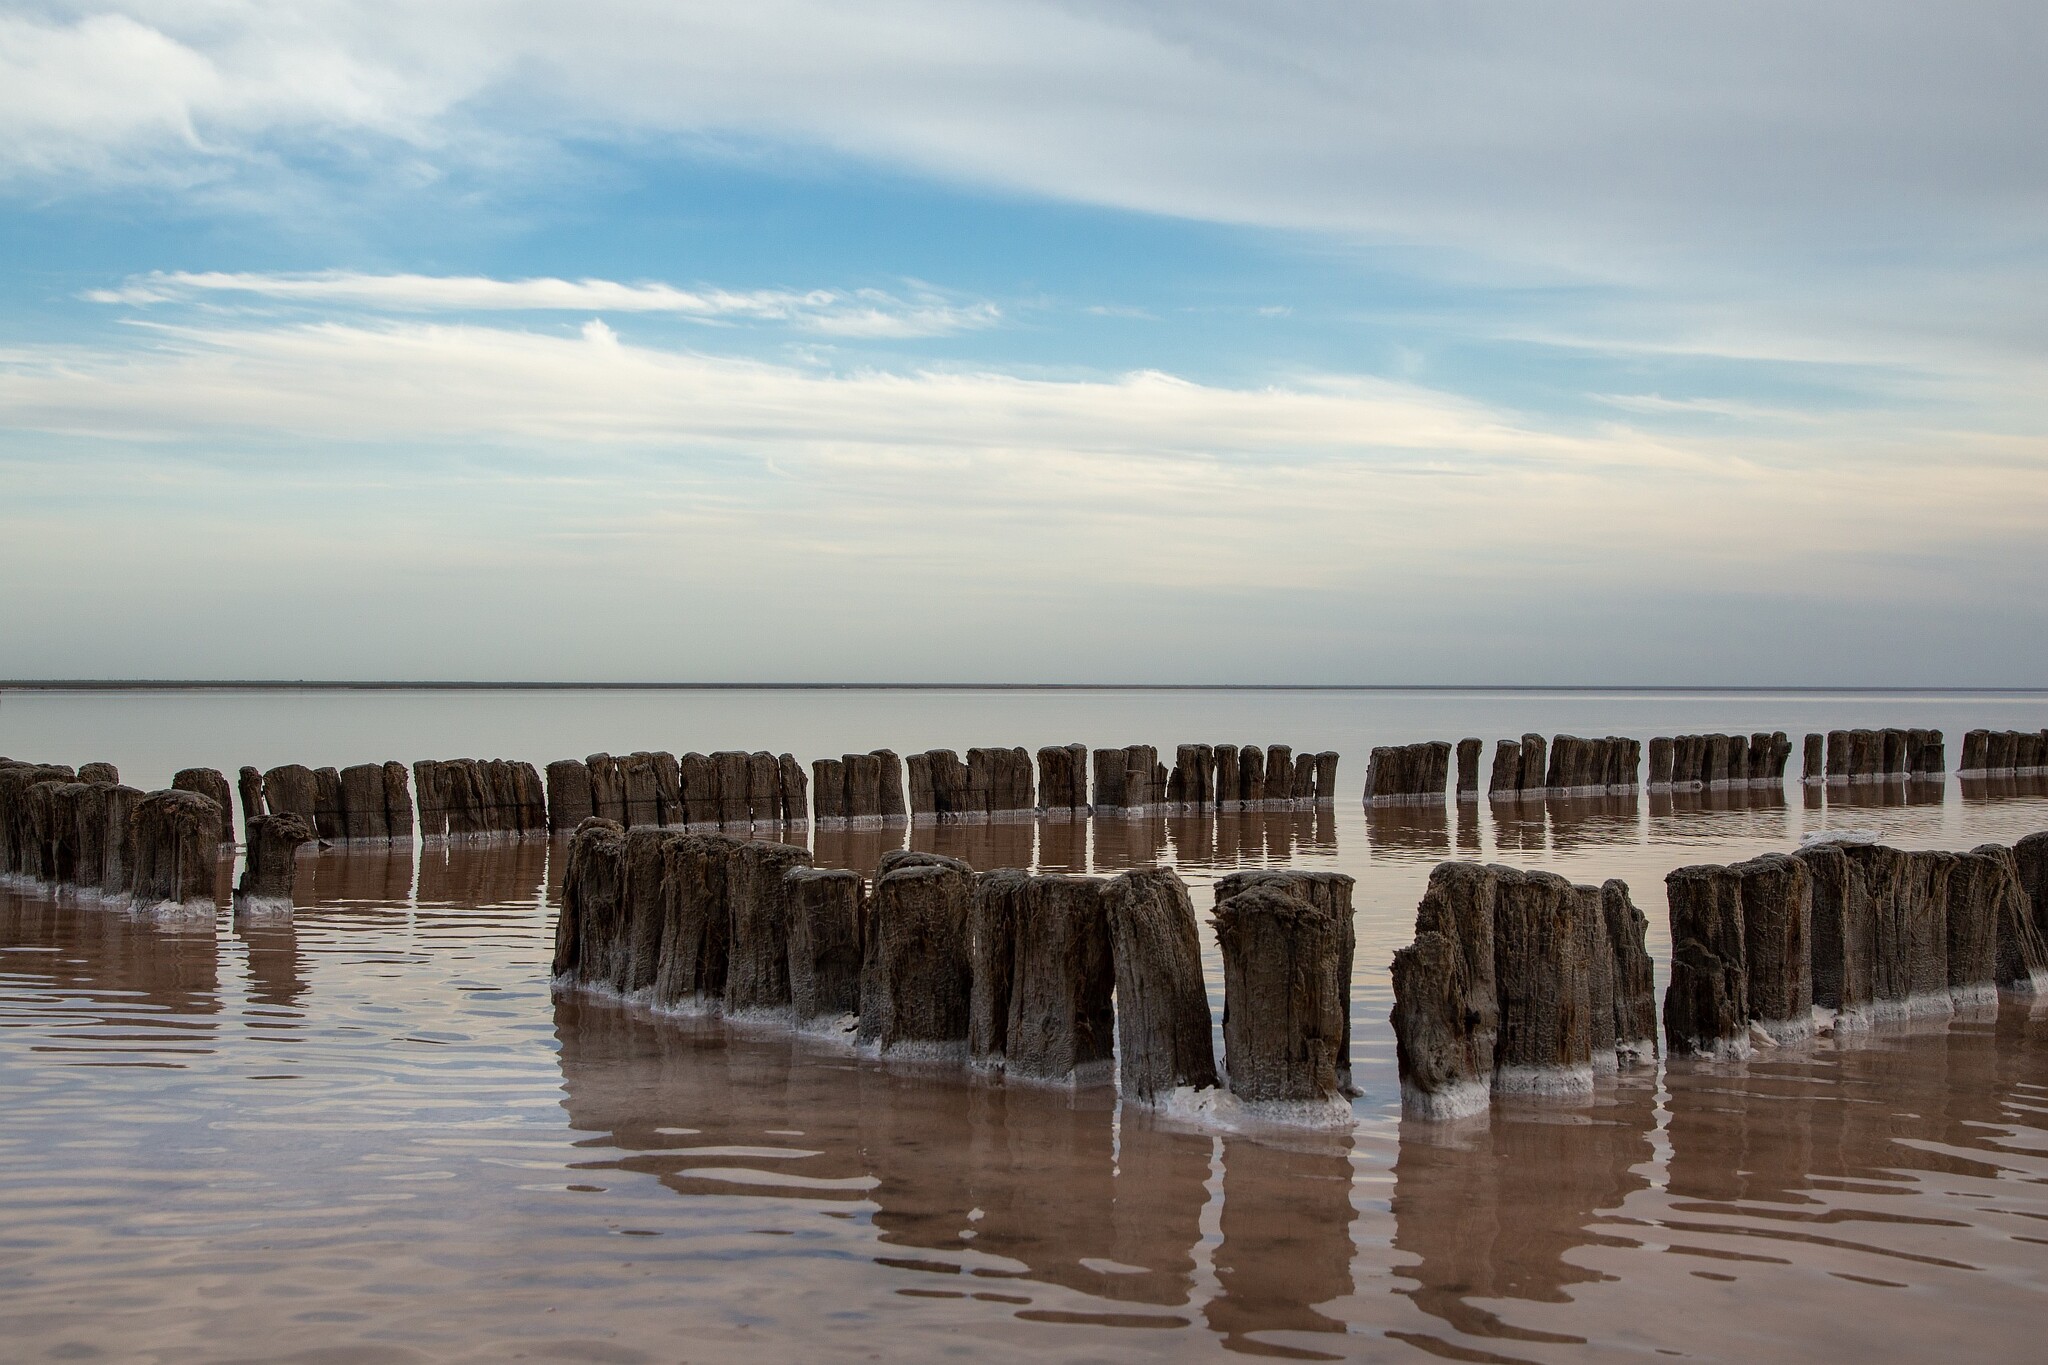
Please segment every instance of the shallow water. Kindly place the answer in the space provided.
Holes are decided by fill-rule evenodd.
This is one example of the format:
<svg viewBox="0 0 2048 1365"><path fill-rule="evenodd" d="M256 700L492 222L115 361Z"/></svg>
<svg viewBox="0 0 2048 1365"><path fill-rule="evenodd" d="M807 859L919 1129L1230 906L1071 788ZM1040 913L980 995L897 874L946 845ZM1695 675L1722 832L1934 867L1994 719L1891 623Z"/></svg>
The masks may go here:
<svg viewBox="0 0 2048 1365"><path fill-rule="evenodd" d="M1767 1055L1742 1066L1658 1068L1623 1077L1587 1108L1497 1107L1487 1124L1437 1131L1399 1121L1385 970L1435 860L1469 855L1629 881L1666 956L1660 877L1673 866L1785 847L1813 828L1875 828L1900 845L1959 847L2048 827L2048 783L1966 792L1955 781L1934 795L1648 798L1420 813L1327 812L914 830L912 841L994 864L1094 871L1171 860L1197 888L1238 865L1332 866L1360 879L1354 1051L1364 1095L1349 1134L1216 1135L1117 1110L1112 1090L1065 1091L857 1060L827 1043L549 996L545 975L559 850L545 845L327 852L306 861L289 921L154 921L17 888L0 890L0 1318L8 1360L673 1360L1046 1356L1105 1359L1245 1352L1311 1358L1584 1359L1670 1354L1711 1359L1994 1357L2032 1353L2048 1269L2048 1017L2010 1001L1998 1016ZM1341 749L1355 790L1367 743L1563 730L1594 734L1931 723L1949 730L2048 724L2042 697L1609 697L1480 696L1199 693L1089 696L880 694L685 698L703 724L659 724L644 694L461 698L164 695L0 698L0 753L119 762L129 782L158 785L178 766L467 754L545 759L598 748L770 746L809 756L870 747L1236 738ZM817 860L867 869L901 830L818 834Z"/></svg>

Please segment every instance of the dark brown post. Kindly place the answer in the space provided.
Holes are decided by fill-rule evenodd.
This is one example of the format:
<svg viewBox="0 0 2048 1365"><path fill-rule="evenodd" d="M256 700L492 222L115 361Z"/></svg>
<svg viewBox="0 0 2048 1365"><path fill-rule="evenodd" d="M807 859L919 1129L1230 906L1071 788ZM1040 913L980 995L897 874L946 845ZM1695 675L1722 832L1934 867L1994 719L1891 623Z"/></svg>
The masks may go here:
<svg viewBox="0 0 2048 1365"><path fill-rule="evenodd" d="M1151 1104L1178 1088L1210 1089L1217 1085L1210 1010L1201 966L1199 938L1193 908L1184 883L1171 869L1148 869L1124 873L1110 880L1103 893L1108 915L1115 975L1121 1094L1126 1102Z"/></svg>

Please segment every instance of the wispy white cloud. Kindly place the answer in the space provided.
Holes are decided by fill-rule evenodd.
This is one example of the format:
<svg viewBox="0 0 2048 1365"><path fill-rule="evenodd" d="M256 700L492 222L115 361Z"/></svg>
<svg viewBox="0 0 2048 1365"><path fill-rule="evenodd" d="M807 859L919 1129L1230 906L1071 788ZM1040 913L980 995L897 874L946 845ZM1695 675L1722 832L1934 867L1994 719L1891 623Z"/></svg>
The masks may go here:
<svg viewBox="0 0 2048 1365"><path fill-rule="evenodd" d="M1112 0L1082 9L1053 0L878 0L854 14L824 0L729 6L588 0L572 18L548 6L471 1L311 0L285 7L254 0L53 0L0 25L0 160L104 174L126 148L230 156L277 132L370 133L450 152L512 127L661 135L741 133L818 145L974 182L1198 218L1475 243L1506 258L1557 262L1603 274L1678 255L1749 253L1770 242L1816 247L1965 232L1970 240L2034 243L2048 187L2038 129L2048 109L2037 73L2048 52L2048 24L2026 0L1968 0L1937 25L1906 0L1834 0L1759 19L1746 5L1646 6L1603 0L1562 0L1537 12L1508 0L1397 0L1351 11L1240 0Z"/></svg>
<svg viewBox="0 0 2048 1365"><path fill-rule="evenodd" d="M1430 269L1495 284L1599 282L1639 305L1607 320L1545 318L1534 333L1583 336L1591 347L1861 360L2042 367L2040 276L2048 250L2048 82L2048 19L2029 0L1966 0L1937 25L1908 0L1826 0L1791 10L1560 0L1536 10L1512 0L1394 0L1348 11L1237 0L1117 0L1079 9L1060 0L877 0L854 13L824 0L726 6L587 0L572 18L547 6L475 0L311 0L286 6L253 0L46 0L31 12L0 17L0 172L38 195L153 178L274 178L302 143L406 180L454 169L497 180L552 162L536 148L659 144L787 149L1066 201L1427 248ZM820 332L896 336L982 325L972 312L849 305L817 318Z"/></svg>
<svg viewBox="0 0 2048 1365"><path fill-rule="evenodd" d="M808 370L700 351L627 344L604 322L587 323L577 336L476 324L327 321L290 326L145 323L157 343L133 349L46 349L0 361L0 426L131 440L290 434L310 427L333 439L405 442L479 436L520 442L686 446L702 442L935 451L1046 450L1230 457L1317 457L1396 453L1652 464L1681 455L1655 444L1572 437L1515 425L1503 415L1451 395L1360 376L1312 376L1286 386L1223 389L1148 370L1105 379L1037 380L991 370Z"/></svg>
<svg viewBox="0 0 2048 1365"><path fill-rule="evenodd" d="M89 532L99 548L47 591L0 604L12 639L53 639L103 672L138 671L118 642L153 640L183 592L207 599L230 564L255 602L281 563L290 582L347 581L368 638L406 643L381 669L520 672L525 667L476 630L516 629L525 603L550 602L551 638L581 642L596 674L703 674L690 634L646 633L633 614L653 595L679 620L713 623L755 676L1488 677L1840 678L1845 659L1879 677L1919 676L1904 633L1968 660L1973 623L1994 610L2029 621L2048 510L2048 446L2039 440L1927 428L1888 412L1851 413L1827 425L1759 418L1722 437L1609 422L1548 422L1417 385L1340 374L1229 388L1151 371L1064 380L981 370L780 365L634 340L629 323L556 330L426 319L290 323L236 318L139 324L138 345L44 347L0 355L0 570L29 576ZM298 626L280 598L277 633L242 652L325 659L321 625ZM433 601L464 593L463 635L426 629L417 574L431 576ZM1709 670L1675 675L1630 653L1653 636ZM877 642L876 613L921 623L918 641ZM1283 655L1253 644L1315 601ZM49 623L77 618L103 622L91 649ZM1716 617L1689 627L1681 603L1706 598ZM1189 641L1245 640L1241 656Z"/></svg>
<svg viewBox="0 0 2048 1365"><path fill-rule="evenodd" d="M1003 314L992 302L953 302L926 288L906 300L878 290L767 290L687 289L660 282L624 283L609 280L536 278L505 280L476 276L438 276L327 271L306 273L154 272L85 293L90 302L141 307L236 296L287 304L400 313L479 312L500 311L667 314L699 320L743 320L784 323L836 337L901 338L936 336L998 325Z"/></svg>
<svg viewBox="0 0 2048 1365"><path fill-rule="evenodd" d="M905 493L937 471L1006 466L1043 491L1005 494L1056 503L1124 495L1134 516L1160 498L1184 510L1230 487L1222 511L1289 500L1300 514L1343 506L1402 541L1474 532L1456 508L1485 506L1502 519L1478 539L1493 544L1547 542L1556 521L1592 528L1609 547L1656 545L1665 557L1715 558L1728 531L1703 508L1735 499L1752 526L1771 525L1824 489L1834 508L1826 524L1805 524L1787 548L1854 542L1873 521L1949 536L1986 519L2048 514L2048 490L1981 503L2014 466L2048 467L2048 442L1914 426L1885 411L1846 415L1825 428L1760 412L1738 436L1676 435L1615 422L1547 423L1426 387L1361 376L1306 375L1265 387L1221 387L1149 370L1102 378L1037 379L988 369L820 369L637 343L595 320L574 334L467 323L333 321L290 325L145 325L152 343L132 348L51 348L0 356L0 429L187 448L347 443L396 451L491 448L542 452L568 463L608 451L740 459L763 471L799 464L906 477ZM1397 529L1368 505L1395 494L1423 517ZM1923 487L1919 463L1938 440L1948 465L1938 491ZM1853 452L1859 478L1843 488L1834 473Z"/></svg>
<svg viewBox="0 0 2048 1365"><path fill-rule="evenodd" d="M1723 398L1701 397L1673 398L1658 394L1593 394L1592 401L1619 410L1648 415L1674 417L1704 416L1750 421L1769 421L1809 425L1825 421L1841 421L1844 414L1815 409L1764 405Z"/></svg>

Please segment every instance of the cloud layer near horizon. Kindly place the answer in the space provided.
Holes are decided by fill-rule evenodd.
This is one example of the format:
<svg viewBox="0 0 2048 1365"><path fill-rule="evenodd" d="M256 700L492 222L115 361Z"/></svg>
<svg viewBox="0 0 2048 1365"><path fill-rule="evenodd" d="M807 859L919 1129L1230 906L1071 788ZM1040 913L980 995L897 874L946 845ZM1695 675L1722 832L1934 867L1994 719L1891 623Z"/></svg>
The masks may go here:
<svg viewBox="0 0 2048 1365"><path fill-rule="evenodd" d="M1106 378L1033 378L985 370L782 364L626 339L602 320L571 327L374 317L298 322L199 315L146 323L142 345L0 355L0 426L36 436L9 466L24 509L80 486L104 487L101 549L64 588L113 594L154 570L144 548L195 530L231 563L239 593L319 584L412 610L385 576L402 554L488 617L486 581L512 601L544 580L584 586L576 630L627 633L647 592L715 617L741 599L780 611L860 593L882 610L946 624L957 647L923 663L958 678L1074 676L1067 649L1034 668L1017 626L1139 644L1108 676L1200 680L1386 677L1375 647L1392 622L1408 657L1436 658L1461 677L1503 677L1484 646L1507 628L1546 678L1569 679L1575 651L1613 668L1674 623L1640 620L1575 650L1559 622L1705 594L1700 652L1753 666L1777 644L1714 623L1737 600L1782 632L1821 599L1867 615L1799 629L1863 640L1874 660L1904 645L1873 624L1899 606L1975 618L1988 585L1928 569L1997 547L2036 570L2048 496L2030 443L1902 425L1898 413L1845 414L1824 426L1757 413L1736 432L1713 438L1644 426L1618 395L1613 418L1559 427L1420 386L1362 376L1302 375L1283 385L1231 389L1147 371ZM1186 613L1204 602L1229 634L1312 603L1337 617L1319 660L1312 627L1243 654L1186 648ZM19 510L0 521L19 563L47 562L75 537ZM688 653L680 637L638 639L616 657L633 676L660 676ZM847 668L860 676L899 676L870 641ZM860 616L810 627L821 639L863 635ZM1118 594L1152 603L1137 619L1118 619ZM9 608L25 630L48 609L20 602Z"/></svg>

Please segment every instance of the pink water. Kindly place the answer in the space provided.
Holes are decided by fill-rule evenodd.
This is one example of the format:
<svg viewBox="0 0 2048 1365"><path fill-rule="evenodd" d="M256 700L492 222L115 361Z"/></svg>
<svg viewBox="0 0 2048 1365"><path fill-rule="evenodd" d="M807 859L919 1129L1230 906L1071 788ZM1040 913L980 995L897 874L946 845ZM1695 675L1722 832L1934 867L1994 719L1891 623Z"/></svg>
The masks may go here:
<svg viewBox="0 0 2048 1365"><path fill-rule="evenodd" d="M545 974L558 851L546 846L327 853L306 863L290 922L158 922L13 887L0 897L0 1358L168 1361L1100 1359L1249 1353L1301 1358L1893 1360L2030 1358L2048 1302L2048 1018L2011 1001L1998 1016L1765 1056L1740 1067L1660 1067L1604 1088L1592 1108L1497 1108L1487 1126L1442 1133L1399 1121L1385 970L1435 860L1466 855L1631 881L1664 958L1661 875L1675 865L1785 847L1813 828L1874 828L1901 845L1959 847L2048 827L2048 789L2034 782L1986 796L1951 785L1938 802L1912 805L1657 799L1386 816L1357 809L1197 820L920 829L911 837L978 862L1096 871L1167 860L1198 888L1237 865L1333 866L1360 879L1353 1050L1364 1089L1351 1133L1223 1135L1118 1110L1112 1090L1059 1091L856 1060L826 1044L549 997ZM917 742L1155 742L1224 737L1344 749L1348 787L1363 779L1362 741L1562 729L1610 734L1758 727L1806 699L1672 700L1606 725L1557 719L1552 698L1470 699L1464 724L1389 710L1351 726L1252 695L1220 721L1153 697L1151 718L1035 715L1033 697L927 704L923 720L858 729L859 704L803 722L829 737L802 756ZM545 758L592 749L573 701L548 702L495 748L428 698L387 728L443 732L431 750L388 745L315 697L246 707L245 728L152 698L25 706L0 699L0 753L114 760L139 784L182 735L195 763L465 754ZM2048 704L1949 698L1952 755L1964 720L2001 727ZM785 746L755 714L751 738L650 734L604 747ZM890 833L818 835L818 860L869 869ZM1866 720L1848 696L1828 724L1923 723L1918 699ZM281 756L273 725L299 707L308 746Z"/></svg>

